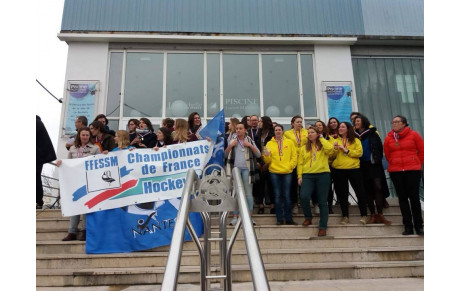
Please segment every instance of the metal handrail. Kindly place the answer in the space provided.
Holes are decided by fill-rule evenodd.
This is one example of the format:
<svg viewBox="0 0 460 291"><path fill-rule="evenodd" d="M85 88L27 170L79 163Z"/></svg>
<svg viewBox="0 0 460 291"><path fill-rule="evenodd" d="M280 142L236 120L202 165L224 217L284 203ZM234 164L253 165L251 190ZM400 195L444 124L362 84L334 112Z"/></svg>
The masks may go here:
<svg viewBox="0 0 460 291"><path fill-rule="evenodd" d="M201 268L201 290L207 290L208 282L205 278L210 266L207 263L205 257L210 255L205 253L211 251L200 247L197 236L188 218L191 202L191 196L195 193L198 177L193 169L189 169L183 190L182 197L178 212L165 270L161 291L172 291L176 290L179 272L186 226L187 226L191 234L193 240L197 243L200 256ZM225 275L215 277L227 276L227 286L226 290L231 290L231 265L230 258L232 245L236 238L237 231L242 223L251 273L253 280L254 290L270 290L264 266L256 237L245 194L240 170L236 167L232 170L233 182L233 189L238 202L238 208L240 215L234 232L231 238L227 254L227 260L225 268ZM201 213L205 224L205 237L208 230L206 230L209 220L205 213ZM221 258L223 264L224 258Z"/></svg>

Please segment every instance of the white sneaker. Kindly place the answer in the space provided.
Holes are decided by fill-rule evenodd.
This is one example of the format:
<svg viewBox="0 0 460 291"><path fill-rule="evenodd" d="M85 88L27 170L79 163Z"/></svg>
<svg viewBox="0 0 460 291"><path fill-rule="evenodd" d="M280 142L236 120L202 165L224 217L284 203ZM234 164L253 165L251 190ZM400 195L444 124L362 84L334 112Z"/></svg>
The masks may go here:
<svg viewBox="0 0 460 291"><path fill-rule="evenodd" d="M256 223L252 218L252 224L255 225L256 225Z"/></svg>
<svg viewBox="0 0 460 291"><path fill-rule="evenodd" d="M236 225L238 218L234 217L229 224L229 225L234 226Z"/></svg>

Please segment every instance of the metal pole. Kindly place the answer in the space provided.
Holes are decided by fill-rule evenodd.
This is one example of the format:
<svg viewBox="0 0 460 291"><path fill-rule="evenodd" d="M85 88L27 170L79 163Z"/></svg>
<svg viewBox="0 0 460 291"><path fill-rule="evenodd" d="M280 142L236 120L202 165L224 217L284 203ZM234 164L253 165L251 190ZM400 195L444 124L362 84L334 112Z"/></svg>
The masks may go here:
<svg viewBox="0 0 460 291"><path fill-rule="evenodd" d="M176 290L179 272L181 257L185 232L185 228L187 223L190 204L190 195L192 192L197 176L194 170L190 169L187 174L184 188L177 216L169 252L168 253L168 258L165 270L163 282L161 289L163 291L172 291Z"/></svg>
<svg viewBox="0 0 460 291"><path fill-rule="evenodd" d="M236 188L236 194L238 198L241 222L242 220L244 234L246 243L246 247L253 280L254 290L270 290L263 262L261 256L252 222L248 208L247 200L246 199L240 171L237 167L233 167L232 173L234 184L234 188Z"/></svg>

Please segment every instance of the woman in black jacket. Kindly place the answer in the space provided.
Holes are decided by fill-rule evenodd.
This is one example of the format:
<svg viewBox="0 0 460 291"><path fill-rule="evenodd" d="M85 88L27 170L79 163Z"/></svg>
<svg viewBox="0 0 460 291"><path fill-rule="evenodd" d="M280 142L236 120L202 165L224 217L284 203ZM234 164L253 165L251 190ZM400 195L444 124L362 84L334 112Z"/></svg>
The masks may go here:
<svg viewBox="0 0 460 291"><path fill-rule="evenodd" d="M363 154L360 160L360 169L362 173L363 182L367 196L368 207L371 214L370 218L367 222L367 224L378 223L383 223L389 226L392 222L386 219L383 214L384 199L383 188L383 183L387 181L382 181L384 170L382 165L383 153L383 145L375 127L371 127L368 118L362 115L358 115L354 120L355 133L360 140L363 148ZM375 212L375 205L377 209L377 215Z"/></svg>
<svg viewBox="0 0 460 291"><path fill-rule="evenodd" d="M152 148L156 145L157 141L157 137L154 131L151 121L147 118L140 118L139 123L139 127L136 131L137 136L133 139L134 140L130 143L137 148Z"/></svg>

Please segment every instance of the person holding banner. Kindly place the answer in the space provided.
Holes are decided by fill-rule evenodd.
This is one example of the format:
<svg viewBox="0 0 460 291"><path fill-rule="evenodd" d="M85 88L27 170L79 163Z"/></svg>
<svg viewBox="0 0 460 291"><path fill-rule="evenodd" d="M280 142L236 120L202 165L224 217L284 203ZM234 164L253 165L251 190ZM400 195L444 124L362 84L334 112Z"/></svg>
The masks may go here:
<svg viewBox="0 0 460 291"><path fill-rule="evenodd" d="M235 166L241 170L241 176L250 213L252 216L253 203L252 185L255 181L256 159L261 156L260 152L251 138L247 136L245 125L241 122L237 124L236 131L236 137L232 139L225 151L227 158L227 175L231 175L231 172ZM238 212L234 211L234 216L229 225L236 225L238 217ZM255 224L254 220L252 224Z"/></svg>
<svg viewBox="0 0 460 291"><path fill-rule="evenodd" d="M302 147L300 151L297 167L298 184L301 186L300 197L305 219L303 226L307 226L312 224L312 214L310 204L311 197L315 192L318 201L320 218L319 223L319 229L318 236L325 236L327 227L328 215L329 214L327 200L330 184L330 170L328 162L329 157L333 150L332 144L324 138L320 130L316 127L310 127L308 130L308 140L306 146Z"/></svg>
<svg viewBox="0 0 460 291"><path fill-rule="evenodd" d="M69 150L67 158L70 159L81 158L98 154L102 153L101 152L99 147L93 144L93 140L91 136L90 128L86 127L82 127L77 133L74 144ZM61 241L72 241L77 239L78 226L80 219L80 215L76 215L70 217L70 225L68 233ZM80 238L81 242L86 240L86 217L84 214L82 217L82 234ZM62 163L62 160L58 160L55 164L59 167Z"/></svg>
<svg viewBox="0 0 460 291"><path fill-rule="evenodd" d="M292 129L285 132L284 137L292 141L296 147L297 151L297 155L300 153L300 148L304 146L307 142L308 138L308 132L303 126L303 119L300 115L295 115L291 120L291 125ZM291 180L290 198L293 208L293 213L296 214L298 213L298 198L299 188L297 184L297 178L296 169L294 169L291 176L292 182Z"/></svg>
<svg viewBox="0 0 460 291"><path fill-rule="evenodd" d="M199 137L197 135L197 134L200 130L202 127L201 119L200 115L196 112L193 112L189 115L188 120L189 134L188 141L194 141L199 140Z"/></svg>
<svg viewBox="0 0 460 291"><path fill-rule="evenodd" d="M153 148L156 143L157 139L157 137L155 133L154 134L154 129L151 122L148 118L141 118L139 121L139 128L136 130L137 136L131 143L131 145L135 146L137 148Z"/></svg>
<svg viewBox="0 0 460 291"><path fill-rule="evenodd" d="M91 131L91 135L93 136L94 140L94 145L97 145L102 153L107 153L117 146L116 145L116 144L113 136L107 133L105 128L103 124L99 121L93 121L90 125L89 127Z"/></svg>
<svg viewBox="0 0 460 291"><path fill-rule="evenodd" d="M157 142L154 147L153 149L157 152L159 148L164 147L173 143L173 139L171 133L169 129L165 127L161 127L157 132Z"/></svg>
<svg viewBox="0 0 460 291"><path fill-rule="evenodd" d="M136 147L130 145L130 137L128 132L124 130L119 130L115 133L115 137L114 139L116 143L118 146L113 149L112 152L127 149L132 150Z"/></svg>
<svg viewBox="0 0 460 291"><path fill-rule="evenodd" d="M363 152L362 146L360 140L356 137L351 124L347 122L341 122L338 130L339 136L334 143L334 155L335 159L332 164L333 170L333 177L336 188L337 195L339 199L343 217L341 221L341 224L345 225L349 223L349 206L348 202L349 188L348 183L350 183L354 190L358 200L358 204L361 216L360 222L365 225L367 222L367 212L366 197L364 188L362 175L360 169L360 162L359 158L362 156Z"/></svg>
<svg viewBox="0 0 460 291"><path fill-rule="evenodd" d="M128 122L128 130L130 139L130 143L131 142L135 139L137 135L136 132L137 127L138 129L139 124L139 120L135 119L130 119Z"/></svg>
<svg viewBox="0 0 460 291"><path fill-rule="evenodd" d="M263 153L263 159L265 163L269 165L268 169L269 171L274 194L275 206L275 211L278 225L284 224L283 217L283 209L282 204L284 199L284 216L286 220L286 224L292 225L296 225L292 218L291 199L290 191L292 178L291 177L293 171L297 165L297 147L291 140L283 136L284 130L283 125L277 124L274 129L275 136L267 143Z"/></svg>
<svg viewBox="0 0 460 291"><path fill-rule="evenodd" d="M172 132L173 138L173 144L178 144L187 142L189 137L188 130L188 124L186 120L182 119L176 119L175 124L175 129L173 133Z"/></svg>

